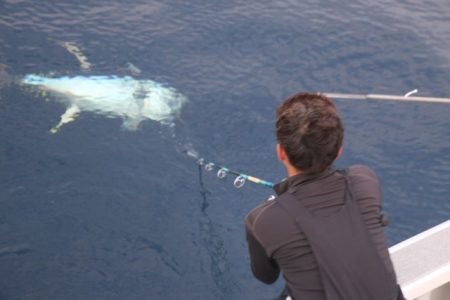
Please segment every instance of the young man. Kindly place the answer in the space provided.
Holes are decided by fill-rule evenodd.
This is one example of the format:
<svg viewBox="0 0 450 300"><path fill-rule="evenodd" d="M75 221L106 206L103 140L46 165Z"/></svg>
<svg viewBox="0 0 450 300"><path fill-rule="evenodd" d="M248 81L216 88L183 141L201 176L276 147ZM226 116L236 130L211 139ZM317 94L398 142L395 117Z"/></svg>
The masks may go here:
<svg viewBox="0 0 450 300"><path fill-rule="evenodd" d="M268 284L275 282L281 271L286 283L286 299L307 300L386 300L403 299L389 255L387 243L384 233L384 220L381 213L381 197L378 179L368 167L359 165L351 167L344 171L332 169L331 165L342 151L343 129L336 107L326 96L318 94L300 93L289 98L280 105L276 113L277 156L287 169L288 178L274 187L278 197L271 201L267 201L252 210L246 218L246 232L253 274L259 280Z"/></svg>

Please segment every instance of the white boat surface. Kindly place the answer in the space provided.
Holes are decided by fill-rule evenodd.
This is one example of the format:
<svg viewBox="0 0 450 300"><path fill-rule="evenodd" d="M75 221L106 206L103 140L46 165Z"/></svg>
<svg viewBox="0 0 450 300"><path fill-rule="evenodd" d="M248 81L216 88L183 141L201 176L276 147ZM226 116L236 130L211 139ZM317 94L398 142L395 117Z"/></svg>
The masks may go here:
<svg viewBox="0 0 450 300"><path fill-rule="evenodd" d="M409 300L450 300L450 219L442 223L393 246L389 249L396 272L398 281L401 286L405 297Z"/></svg>

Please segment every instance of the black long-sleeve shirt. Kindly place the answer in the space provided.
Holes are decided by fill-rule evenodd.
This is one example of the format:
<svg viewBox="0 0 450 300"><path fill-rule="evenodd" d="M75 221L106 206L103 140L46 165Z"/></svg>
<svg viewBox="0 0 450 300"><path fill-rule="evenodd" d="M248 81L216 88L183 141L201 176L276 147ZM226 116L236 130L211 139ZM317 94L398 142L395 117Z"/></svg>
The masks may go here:
<svg viewBox="0 0 450 300"><path fill-rule="evenodd" d="M246 218L246 232L253 274L261 281L268 284L275 282L281 271L291 294L294 299L326 300L317 263L304 233L297 224L281 207L277 201L266 201L251 211ZM316 216L326 216L332 214L340 209L344 203L345 179L341 173L329 169L317 176L311 177L296 175L275 186L275 191L279 195L290 189L301 193L300 199L305 207ZM381 201L381 195L378 180L375 175L367 166L352 166L347 174L351 178L353 195L359 206L372 241L390 272L395 276L394 270L389 256L387 244L382 223L380 219Z"/></svg>

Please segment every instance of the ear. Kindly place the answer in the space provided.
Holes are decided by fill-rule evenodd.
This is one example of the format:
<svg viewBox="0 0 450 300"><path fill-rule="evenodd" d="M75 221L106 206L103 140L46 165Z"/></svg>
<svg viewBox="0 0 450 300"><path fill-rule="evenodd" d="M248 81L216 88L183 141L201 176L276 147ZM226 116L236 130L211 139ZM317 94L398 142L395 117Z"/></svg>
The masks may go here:
<svg viewBox="0 0 450 300"><path fill-rule="evenodd" d="M339 150L335 160L338 160L336 159L340 158L341 154L342 156L343 150L343 146L341 146Z"/></svg>
<svg viewBox="0 0 450 300"><path fill-rule="evenodd" d="M286 153L282 145L278 143L277 142L276 148L277 156L280 161L284 162L286 159Z"/></svg>

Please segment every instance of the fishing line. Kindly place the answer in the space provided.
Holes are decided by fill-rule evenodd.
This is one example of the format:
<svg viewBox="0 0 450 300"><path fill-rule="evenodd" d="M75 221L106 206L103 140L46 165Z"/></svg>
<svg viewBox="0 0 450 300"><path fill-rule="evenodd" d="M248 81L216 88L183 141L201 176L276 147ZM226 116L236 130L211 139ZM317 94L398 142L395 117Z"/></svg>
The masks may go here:
<svg viewBox="0 0 450 300"><path fill-rule="evenodd" d="M204 212L208 206L208 203L207 198L208 192L204 185L202 173L202 167L199 163L198 166L199 181L200 189L200 193L202 198L201 211Z"/></svg>

